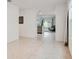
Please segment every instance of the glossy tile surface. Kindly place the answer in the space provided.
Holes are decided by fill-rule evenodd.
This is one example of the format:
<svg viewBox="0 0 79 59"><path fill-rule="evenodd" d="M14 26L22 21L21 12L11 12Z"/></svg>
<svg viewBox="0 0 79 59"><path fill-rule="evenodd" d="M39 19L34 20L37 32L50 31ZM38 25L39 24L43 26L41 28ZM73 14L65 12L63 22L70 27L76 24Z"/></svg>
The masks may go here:
<svg viewBox="0 0 79 59"><path fill-rule="evenodd" d="M71 57L69 51L67 47L65 47L63 42L56 42L55 40L55 36L54 38L55 33L47 33L49 34L45 33L47 34L44 33L44 35L38 35L38 38L34 39L26 38L19 38L21 39L10 43L8 43L8 59L71 59Z"/></svg>

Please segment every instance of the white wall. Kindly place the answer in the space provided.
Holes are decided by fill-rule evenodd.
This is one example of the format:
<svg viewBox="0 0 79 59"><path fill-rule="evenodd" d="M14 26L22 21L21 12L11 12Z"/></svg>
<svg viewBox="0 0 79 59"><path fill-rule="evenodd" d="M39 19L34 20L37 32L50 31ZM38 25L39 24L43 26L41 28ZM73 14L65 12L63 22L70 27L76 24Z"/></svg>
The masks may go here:
<svg viewBox="0 0 79 59"><path fill-rule="evenodd" d="M37 34L37 22L36 24L37 16L36 18L37 14L37 11L35 10L25 10L21 11L21 15L20 13L21 17L23 14L24 18L24 24L20 24L19 26L20 30L19 34L20 32L20 36L25 37L31 38L35 38Z"/></svg>
<svg viewBox="0 0 79 59"><path fill-rule="evenodd" d="M20 35L19 34L20 37L33 38L37 37L37 16L40 15L40 13L38 9L20 9L20 16L24 16L24 24L20 24L19 27L19 33ZM46 10L42 9L44 10L41 11L41 15L53 15L55 13L51 11L48 10L50 9ZM45 14L45 12L46 12L46 13Z"/></svg>
<svg viewBox="0 0 79 59"><path fill-rule="evenodd" d="M24 16L24 24L20 24L19 29L20 27L20 33L19 31L20 35L20 36L27 37L32 37L32 38L36 37L37 31L37 22L36 24L37 17L35 16L40 15L56 15L56 40L59 41L64 41L64 37L65 27L66 27L65 25L67 18L66 20L67 11L66 7L67 9L67 7L65 3L64 5L55 6L57 7L53 9L49 9L45 10L47 9L42 10L44 9L39 10L35 10L34 8L34 10L30 9L26 9L25 11L25 9L20 11L21 14L19 14Z"/></svg>
<svg viewBox="0 0 79 59"><path fill-rule="evenodd" d="M69 7L69 49L72 56L72 5L70 0Z"/></svg>
<svg viewBox="0 0 79 59"><path fill-rule="evenodd" d="M67 14L67 9L66 5L60 5L58 6L57 6L55 11L56 17L56 40L59 41L64 41L64 36L65 30L66 24L65 26L67 18L66 16Z"/></svg>
<svg viewBox="0 0 79 59"><path fill-rule="evenodd" d="M8 40L6 41L11 42L15 40L19 39L18 32L19 31L18 28L18 21L19 11L18 7L10 3L8 3L7 8L8 9L7 12L7 19L8 31L7 29L8 35Z"/></svg>

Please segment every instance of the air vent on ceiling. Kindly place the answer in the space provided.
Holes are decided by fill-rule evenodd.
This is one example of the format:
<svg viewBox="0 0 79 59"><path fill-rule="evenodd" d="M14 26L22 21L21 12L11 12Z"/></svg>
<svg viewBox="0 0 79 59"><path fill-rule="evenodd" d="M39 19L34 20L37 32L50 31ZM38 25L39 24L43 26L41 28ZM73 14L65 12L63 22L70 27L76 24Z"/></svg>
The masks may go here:
<svg viewBox="0 0 79 59"><path fill-rule="evenodd" d="M8 2L11 2L11 0L8 0Z"/></svg>

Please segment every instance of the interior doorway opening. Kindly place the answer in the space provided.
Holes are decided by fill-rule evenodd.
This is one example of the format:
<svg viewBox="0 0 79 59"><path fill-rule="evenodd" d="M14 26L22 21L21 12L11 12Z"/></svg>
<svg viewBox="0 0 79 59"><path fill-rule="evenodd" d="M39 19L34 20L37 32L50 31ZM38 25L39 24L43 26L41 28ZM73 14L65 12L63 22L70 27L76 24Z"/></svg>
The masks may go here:
<svg viewBox="0 0 79 59"><path fill-rule="evenodd" d="M48 15L44 16L46 15L39 15L37 18L37 35L42 35L44 37L48 37L54 39L55 39L55 32L56 28L55 15L51 16L53 15L49 16L51 15L46 16Z"/></svg>

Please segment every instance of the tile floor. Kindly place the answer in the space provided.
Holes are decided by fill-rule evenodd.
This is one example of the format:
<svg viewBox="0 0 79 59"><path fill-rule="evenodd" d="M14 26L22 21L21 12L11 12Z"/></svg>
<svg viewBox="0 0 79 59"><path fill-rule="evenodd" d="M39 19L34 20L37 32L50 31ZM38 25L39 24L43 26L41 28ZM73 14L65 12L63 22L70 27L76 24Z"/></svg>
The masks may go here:
<svg viewBox="0 0 79 59"><path fill-rule="evenodd" d="M71 59L71 57L69 51L67 47L65 47L63 42L56 42L55 40L55 36L54 38L55 33L47 33L47 32L43 34L45 35L38 35L38 38L37 39L23 38L19 38L21 39L10 43L8 43L8 57L7 55L8 59Z"/></svg>

